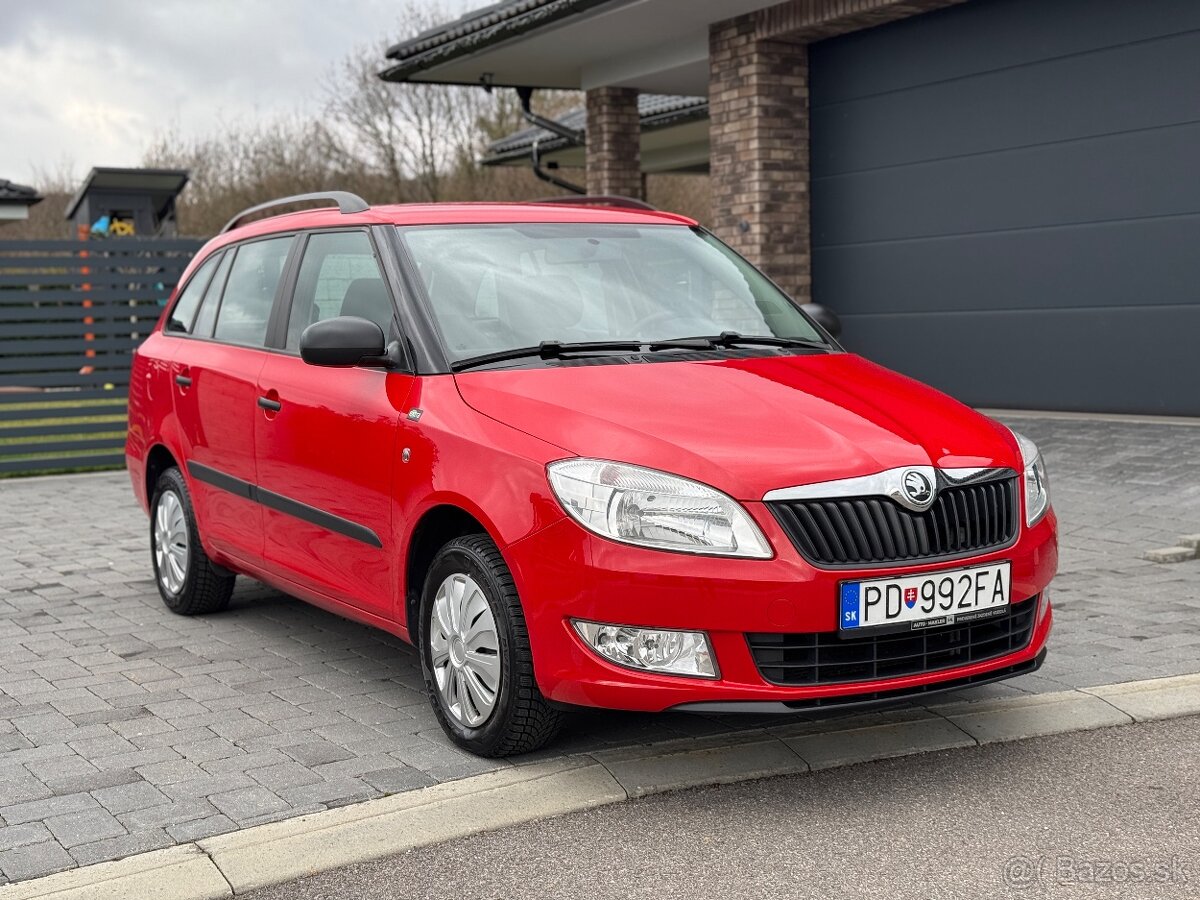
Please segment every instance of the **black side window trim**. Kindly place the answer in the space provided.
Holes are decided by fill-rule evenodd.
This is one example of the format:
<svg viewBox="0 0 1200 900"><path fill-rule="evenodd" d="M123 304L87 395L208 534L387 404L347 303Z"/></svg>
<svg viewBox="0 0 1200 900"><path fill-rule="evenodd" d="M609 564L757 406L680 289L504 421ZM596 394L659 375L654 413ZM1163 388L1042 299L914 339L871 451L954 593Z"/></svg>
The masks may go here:
<svg viewBox="0 0 1200 900"><path fill-rule="evenodd" d="M207 256L198 266L186 282L178 288L174 302L170 304L166 316L163 321L162 334L174 337L190 337L196 320L212 282L220 268L221 260L227 248L220 248ZM186 331L178 331L170 329L169 325L180 302L184 295L193 285L210 263L215 263L201 292L201 297Z"/></svg>
<svg viewBox="0 0 1200 900"><path fill-rule="evenodd" d="M213 334L202 336L179 332L168 332L173 337L204 341L248 349L280 352L272 342L271 326L283 296L282 291L289 274L298 242L297 238L304 237L304 232L275 232L261 235L228 245L215 252L230 256L230 265L225 275L225 283L221 284L216 298L217 306L213 321L214 334L224 296L224 291L236 259L237 252L242 246L260 241L287 238L292 240L288 250L288 255L272 303L272 309L268 319L268 328L265 343L261 345L244 344L216 338ZM211 284L206 287L206 295L203 299L201 306L208 302L207 292L212 290L217 285Z"/></svg>
<svg viewBox="0 0 1200 900"><path fill-rule="evenodd" d="M390 224L376 227L372 230L381 246L387 248L388 274L401 285L409 302L402 311L402 324L408 326L409 353L413 361L415 373L428 375L447 374L451 372L428 306L428 300L419 274L399 235L398 226Z"/></svg>
<svg viewBox="0 0 1200 900"><path fill-rule="evenodd" d="M229 274L236 257L237 246L226 248L221 265L223 272L222 279L219 286L216 282L216 276L222 272L214 273L214 281L208 288L201 304L201 308L197 313L197 321L206 303L213 302L214 308L209 333L204 335L197 335L192 331L189 336L204 340L214 340L215 328L225 288L229 278ZM223 266L227 258L229 263L228 267ZM216 293L212 295L211 300L209 295L214 289Z"/></svg>
<svg viewBox="0 0 1200 900"><path fill-rule="evenodd" d="M303 254L309 239L310 232L298 232L293 235L293 240L277 290L269 319L265 343L267 348L275 352L288 353L285 349L287 325L293 298L294 289Z"/></svg>
<svg viewBox="0 0 1200 900"><path fill-rule="evenodd" d="M272 327L277 310L280 305L283 292L295 255L299 234L286 232L261 235L238 243L233 250L238 254L243 247L262 241L290 238L290 242L285 260L268 315L267 326L262 344L245 344L216 338L216 330L220 323L220 316L223 306L225 291L234 268L237 264L237 255L234 256L221 291L220 302L216 311L212 340L220 344L263 350L277 349L273 343Z"/></svg>

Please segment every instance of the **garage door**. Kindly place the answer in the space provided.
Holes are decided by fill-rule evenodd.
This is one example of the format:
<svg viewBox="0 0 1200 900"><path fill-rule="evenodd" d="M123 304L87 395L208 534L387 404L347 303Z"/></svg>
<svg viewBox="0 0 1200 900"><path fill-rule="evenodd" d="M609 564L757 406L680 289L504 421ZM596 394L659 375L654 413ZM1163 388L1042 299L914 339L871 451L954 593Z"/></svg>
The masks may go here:
<svg viewBox="0 0 1200 900"><path fill-rule="evenodd" d="M872 358L981 406L1200 415L1200 3L1188 0L971 0L963 5L815 44L811 48L814 298L842 314L846 345Z"/></svg>

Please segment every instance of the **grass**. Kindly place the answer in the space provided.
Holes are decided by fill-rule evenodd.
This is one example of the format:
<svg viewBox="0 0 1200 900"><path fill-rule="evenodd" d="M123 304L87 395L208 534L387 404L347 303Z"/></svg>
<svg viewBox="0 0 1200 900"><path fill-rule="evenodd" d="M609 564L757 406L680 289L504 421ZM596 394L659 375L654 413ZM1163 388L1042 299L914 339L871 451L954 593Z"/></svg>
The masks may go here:
<svg viewBox="0 0 1200 900"><path fill-rule="evenodd" d="M0 408L7 410L20 411L50 411L58 409L74 409L98 407L105 406L125 408L127 404L125 397L99 398L83 400L29 401L12 403L0 402Z"/></svg>
<svg viewBox="0 0 1200 900"><path fill-rule="evenodd" d="M1 409L29 414L20 418L0 422L0 463L29 462L30 468L0 473L0 479L39 475L111 470L121 467L110 464L89 465L87 460L99 456L109 456L120 451L125 434L126 400L122 397L85 400L40 400L0 404ZM13 437L4 436L7 429L57 425L113 425L111 429L85 432ZM71 449L73 441L112 440L113 446L109 449ZM72 464L46 468L37 468L38 461L48 459L70 460ZM83 409L94 410L94 414L81 416L61 414ZM15 452L6 452L9 448L21 448Z"/></svg>

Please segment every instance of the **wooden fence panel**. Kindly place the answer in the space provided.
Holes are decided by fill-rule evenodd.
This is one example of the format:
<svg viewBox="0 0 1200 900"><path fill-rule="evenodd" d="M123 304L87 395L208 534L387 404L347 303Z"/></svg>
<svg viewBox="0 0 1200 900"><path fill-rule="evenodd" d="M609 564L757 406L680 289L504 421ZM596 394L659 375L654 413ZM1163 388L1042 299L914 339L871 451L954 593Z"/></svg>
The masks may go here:
<svg viewBox="0 0 1200 900"><path fill-rule="evenodd" d="M131 352L151 332L186 266L203 242L195 239L149 239L128 238L91 241L0 241L0 476L122 466Z"/></svg>

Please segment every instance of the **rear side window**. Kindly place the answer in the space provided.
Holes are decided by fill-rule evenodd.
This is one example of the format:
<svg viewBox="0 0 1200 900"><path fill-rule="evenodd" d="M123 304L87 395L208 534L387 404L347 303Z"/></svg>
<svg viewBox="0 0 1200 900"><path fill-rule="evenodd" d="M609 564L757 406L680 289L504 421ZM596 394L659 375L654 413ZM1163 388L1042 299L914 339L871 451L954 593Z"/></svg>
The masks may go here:
<svg viewBox="0 0 1200 900"><path fill-rule="evenodd" d="M221 260L220 264L205 293L191 333L195 336L209 338L212 334L223 287L227 279L230 267L234 256L234 252L226 252Z"/></svg>
<svg viewBox="0 0 1200 900"><path fill-rule="evenodd" d="M265 346L268 323L274 299L293 238L288 236L251 242L240 246L233 261L219 308L214 336L218 340L252 346Z"/></svg>
<svg viewBox="0 0 1200 900"><path fill-rule="evenodd" d="M298 276L289 318L286 349L298 350L300 336L307 326L321 320L346 315L361 317L379 324L385 335L389 334L393 313L392 303L367 233L357 231L318 233L309 237Z"/></svg>
<svg viewBox="0 0 1200 900"><path fill-rule="evenodd" d="M203 263L190 280L174 306L166 324L166 330L177 333L191 333L194 318L221 257L221 253L216 253Z"/></svg>

